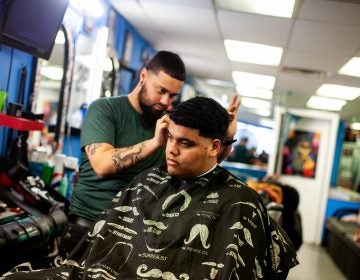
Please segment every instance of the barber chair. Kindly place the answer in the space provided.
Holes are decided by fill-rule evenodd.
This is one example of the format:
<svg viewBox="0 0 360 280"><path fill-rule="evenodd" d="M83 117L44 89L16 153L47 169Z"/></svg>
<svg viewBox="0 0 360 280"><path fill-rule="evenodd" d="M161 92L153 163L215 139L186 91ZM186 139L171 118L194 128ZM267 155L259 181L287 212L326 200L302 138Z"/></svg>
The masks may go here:
<svg viewBox="0 0 360 280"><path fill-rule="evenodd" d="M271 202L267 204L266 205L266 206L269 216L280 225L284 224L283 223L283 214L284 206L281 204L275 202Z"/></svg>
<svg viewBox="0 0 360 280"><path fill-rule="evenodd" d="M298 191L292 186L282 184L272 179L258 182L248 182L249 186L255 189L260 195L264 203L268 210L269 215L282 227L289 237L293 244L296 250L298 250L302 243L302 227L301 216L298 210L299 200L300 199Z"/></svg>

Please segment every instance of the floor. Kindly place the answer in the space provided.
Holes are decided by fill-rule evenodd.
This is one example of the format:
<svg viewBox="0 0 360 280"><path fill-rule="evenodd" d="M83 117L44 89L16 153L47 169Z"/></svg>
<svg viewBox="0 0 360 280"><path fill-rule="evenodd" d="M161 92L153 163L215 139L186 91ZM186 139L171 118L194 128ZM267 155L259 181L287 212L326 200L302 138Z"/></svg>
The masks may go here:
<svg viewBox="0 0 360 280"><path fill-rule="evenodd" d="M334 263L331 258L328 254L325 248L318 246L313 245L303 244L298 252L298 256L300 264L294 268L290 270L287 280L345 280L347 279L337 267Z"/></svg>

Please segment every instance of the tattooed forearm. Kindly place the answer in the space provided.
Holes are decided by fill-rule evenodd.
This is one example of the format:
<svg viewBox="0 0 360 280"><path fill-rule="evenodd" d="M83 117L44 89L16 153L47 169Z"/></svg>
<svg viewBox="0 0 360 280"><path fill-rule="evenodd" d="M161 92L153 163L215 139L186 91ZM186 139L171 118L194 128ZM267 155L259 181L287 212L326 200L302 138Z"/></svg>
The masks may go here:
<svg viewBox="0 0 360 280"><path fill-rule="evenodd" d="M87 146L86 147L87 152L88 152L92 155L94 155L97 149L98 148L102 145L99 143L93 143L95 144L91 144Z"/></svg>
<svg viewBox="0 0 360 280"><path fill-rule="evenodd" d="M129 147L125 149L116 149L112 156L112 160L117 171L118 172L119 172L132 166L143 159L140 154L143 150L146 144L142 143L140 145L136 146ZM129 153L128 152L129 150L133 150Z"/></svg>
<svg viewBox="0 0 360 280"><path fill-rule="evenodd" d="M121 157L120 153L115 153L112 158L117 172L121 172L121 171L130 167L134 165L139 161L142 160L138 153L129 154L122 158Z"/></svg>

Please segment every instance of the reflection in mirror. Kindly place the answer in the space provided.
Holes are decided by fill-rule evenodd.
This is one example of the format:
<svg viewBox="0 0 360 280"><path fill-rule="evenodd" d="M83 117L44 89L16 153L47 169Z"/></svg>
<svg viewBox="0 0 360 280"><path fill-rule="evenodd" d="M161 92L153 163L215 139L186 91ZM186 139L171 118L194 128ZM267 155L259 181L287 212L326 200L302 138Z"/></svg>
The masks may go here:
<svg viewBox="0 0 360 280"><path fill-rule="evenodd" d="M77 36L74 57L74 63L70 95L68 104L68 108L66 116L66 132L64 142L63 152L69 156L81 158L81 153L79 137L82 124L88 105L94 100L100 97L102 93L102 84L104 72L103 70L105 62L108 31L107 27L102 27L96 30L96 34L90 35L86 33L82 33ZM112 64L108 62L109 66L107 67L110 77L113 68ZM114 91L110 81L110 87L104 91Z"/></svg>
<svg viewBox="0 0 360 280"><path fill-rule="evenodd" d="M87 102L87 97L89 93L91 86L91 68L93 60L92 55L93 46L93 42L90 37L80 34L77 38L76 43L74 61L74 68L72 80L71 90L67 120L71 126L71 117L83 104Z"/></svg>
<svg viewBox="0 0 360 280"><path fill-rule="evenodd" d="M274 133L272 129L265 127L256 126L240 122L238 122L237 127L237 132L234 138L238 140L233 144L233 148L231 153L226 160L232 162L255 166L265 169L267 168L269 156L273 153L272 149L273 143Z"/></svg>
<svg viewBox="0 0 360 280"><path fill-rule="evenodd" d="M67 115L67 121L69 126L80 129L80 126L72 123L72 116L84 106L89 104L94 100L100 97L101 85L103 74L103 69L106 53L106 49L108 30L105 26L97 30L95 39L87 34L79 34L76 40L75 54L74 59L74 68L71 87L71 92L69 102L69 107Z"/></svg>
<svg viewBox="0 0 360 280"><path fill-rule="evenodd" d="M40 132L32 132L30 141L32 149L39 149L46 153L49 156L57 151L61 145L59 142L61 129L61 120L64 102L64 90L66 79L65 75L67 68L67 59L66 59L68 51L68 37L64 25L58 32L50 58L47 60L38 59L36 79L34 89L34 94L33 107L32 111L38 114L43 113L44 115L44 130Z"/></svg>
<svg viewBox="0 0 360 280"><path fill-rule="evenodd" d="M76 39L71 86L66 117L64 145L63 149L65 154L71 156L80 157L79 138L81 126L87 107L87 101L89 93L91 89L91 71L93 60L94 60L92 54L94 46L92 39L90 37L83 34L79 34Z"/></svg>
<svg viewBox="0 0 360 280"><path fill-rule="evenodd" d="M116 56L108 52L108 54L106 58L105 59L104 67L102 80L101 93L100 97L118 96L116 95L118 95L119 71L119 64L117 59Z"/></svg>

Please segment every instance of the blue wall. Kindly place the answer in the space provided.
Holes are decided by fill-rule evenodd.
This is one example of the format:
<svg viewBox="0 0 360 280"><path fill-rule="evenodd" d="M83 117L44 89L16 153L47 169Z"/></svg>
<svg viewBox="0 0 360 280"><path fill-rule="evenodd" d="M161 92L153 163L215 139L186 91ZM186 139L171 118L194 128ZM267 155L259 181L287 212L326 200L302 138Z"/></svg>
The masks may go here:
<svg viewBox="0 0 360 280"><path fill-rule="evenodd" d="M34 58L30 55L18 50L9 47L1 44L0 49L0 91L7 91L7 100L4 106L3 112L5 112L8 102L17 103L20 83L21 71L24 66L27 71L24 94L24 108L28 109L29 101L29 97L31 93L30 85L31 81L32 71L33 71L32 66ZM0 155L5 156L7 152L8 143L7 142L8 137L9 129L4 127L0 127Z"/></svg>
<svg viewBox="0 0 360 280"><path fill-rule="evenodd" d="M143 65L142 56L143 52L147 52L150 56L155 53L154 48L139 34L136 29L127 22L122 15L118 14L117 15L114 34L114 48L116 52L119 59L122 60L124 57L125 41L127 32L129 32L133 38L133 46L131 54L131 58L127 66L135 71L139 71ZM129 93L133 87L133 81L135 80L134 73L126 70L122 69L120 73L119 91L120 95L124 95Z"/></svg>

